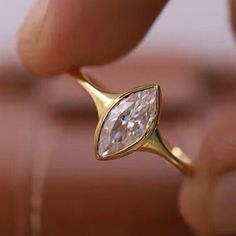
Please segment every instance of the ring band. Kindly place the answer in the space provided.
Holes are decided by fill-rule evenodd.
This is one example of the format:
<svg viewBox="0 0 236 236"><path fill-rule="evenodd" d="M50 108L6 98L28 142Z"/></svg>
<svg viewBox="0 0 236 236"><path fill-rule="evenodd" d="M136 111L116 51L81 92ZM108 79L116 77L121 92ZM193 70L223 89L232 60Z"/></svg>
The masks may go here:
<svg viewBox="0 0 236 236"><path fill-rule="evenodd" d="M161 110L161 93L160 86L156 84L139 86L121 94L111 92L105 89L87 75L76 69L68 73L87 91L92 98L96 106L99 120L95 133L94 140L96 156L98 160L110 160L119 158L135 151L145 151L154 153L159 155L171 163L186 175L191 176L193 175L193 168L191 164L191 159L179 147L170 145L167 141L162 138L159 129L159 122Z"/></svg>

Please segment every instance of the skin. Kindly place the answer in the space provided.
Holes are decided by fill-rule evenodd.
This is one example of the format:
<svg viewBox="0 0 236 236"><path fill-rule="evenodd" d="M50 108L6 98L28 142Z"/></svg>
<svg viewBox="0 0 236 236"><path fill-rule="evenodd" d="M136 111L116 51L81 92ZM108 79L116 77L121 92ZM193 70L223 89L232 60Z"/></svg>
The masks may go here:
<svg viewBox="0 0 236 236"><path fill-rule="evenodd" d="M35 9L39 10L42 3L33 8L26 18L19 31L19 53L26 67L34 73L47 76L59 74L77 66L104 64L120 57L132 50L143 38L153 22L165 5L167 1L147 0L122 0L118 1L110 0L103 0L99 1L95 0L50 0L47 7L43 6L41 12L36 16ZM235 156L236 150L236 112L226 113L211 129L206 136L194 165L196 173L192 179L186 179L182 186L180 197L180 210L187 223L198 233L202 235L236 235L236 228L234 224L235 213L219 207L231 200L232 206L236 204L236 197L230 200L230 196L236 196L235 191L227 195L223 193L236 189L236 160ZM232 28L236 31L236 1L230 2Z"/></svg>

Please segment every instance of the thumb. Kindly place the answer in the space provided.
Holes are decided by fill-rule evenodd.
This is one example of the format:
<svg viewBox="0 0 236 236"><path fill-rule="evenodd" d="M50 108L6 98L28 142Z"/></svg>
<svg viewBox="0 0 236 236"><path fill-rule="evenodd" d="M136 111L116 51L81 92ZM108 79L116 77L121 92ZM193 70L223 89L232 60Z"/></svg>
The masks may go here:
<svg viewBox="0 0 236 236"><path fill-rule="evenodd" d="M203 143L199 157L195 162L196 173L195 177L191 179L187 179L182 189L180 200L180 207L183 215L187 222L199 233L205 235L236 235L236 113L227 116L211 129Z"/></svg>
<svg viewBox="0 0 236 236"><path fill-rule="evenodd" d="M26 17L19 31L19 37L18 44L21 57L28 68L32 71L38 74L52 74L61 73L76 66L80 66L105 63L123 55L133 48L143 37L164 5L167 0L117 0L41 0L37 0Z"/></svg>

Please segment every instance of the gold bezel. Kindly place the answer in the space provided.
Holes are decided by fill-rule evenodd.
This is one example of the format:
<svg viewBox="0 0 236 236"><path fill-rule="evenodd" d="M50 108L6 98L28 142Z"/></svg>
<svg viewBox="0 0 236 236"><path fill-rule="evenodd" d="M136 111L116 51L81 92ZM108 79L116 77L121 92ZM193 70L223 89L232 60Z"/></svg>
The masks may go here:
<svg viewBox="0 0 236 236"><path fill-rule="evenodd" d="M152 134L155 130L158 124L160 116L161 108L161 93L160 86L157 84L152 84L150 85L146 85L140 86L133 88L118 96L113 100L106 110L102 113L96 128L94 138L95 150L96 156L98 160L110 160L120 158L126 155L131 153L141 147L145 142ZM145 90L151 88L155 88L156 94L156 109L157 113L155 118L152 122L150 126L147 130L143 136L138 139L133 143L129 145L125 148L115 153L105 156L103 156L99 155L98 148L99 138L102 126L109 113L121 100L133 93Z"/></svg>
<svg viewBox="0 0 236 236"><path fill-rule="evenodd" d="M163 139L159 131L159 122L161 110L161 91L159 85L147 85L141 86L131 89L126 92L122 94L118 94L106 91L104 91L104 86L98 85L96 81L92 81L89 77L85 75L78 69L75 69L69 72L84 89L89 93L95 104L97 109L98 115L100 120L97 126L94 138L95 146L95 151L97 155L97 160L110 160L114 159L119 158L130 153L134 151L146 151L154 153L159 155L172 164L182 172L190 177L192 177L195 173L191 160L184 152L180 147L167 143L165 139ZM144 90L149 88L155 88L157 95L156 97L157 101L156 103L157 107L157 114L155 118L143 136L138 139L132 144L116 153L114 153L104 157L101 157L98 152L98 139L100 134L101 128L108 114L113 107L122 99L132 93L135 92Z"/></svg>

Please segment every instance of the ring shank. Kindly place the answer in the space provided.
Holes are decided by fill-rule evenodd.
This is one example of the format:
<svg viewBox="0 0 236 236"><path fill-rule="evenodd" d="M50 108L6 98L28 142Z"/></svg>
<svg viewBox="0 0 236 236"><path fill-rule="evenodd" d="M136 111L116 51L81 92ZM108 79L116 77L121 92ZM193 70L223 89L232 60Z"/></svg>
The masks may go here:
<svg viewBox="0 0 236 236"><path fill-rule="evenodd" d="M173 146L168 143L168 142L163 140L158 129L151 135L151 136L143 146L142 149L159 155L163 157L169 162L173 164L175 166L183 173L188 176L193 176L194 173L191 160L182 150L182 149L177 146Z"/></svg>

